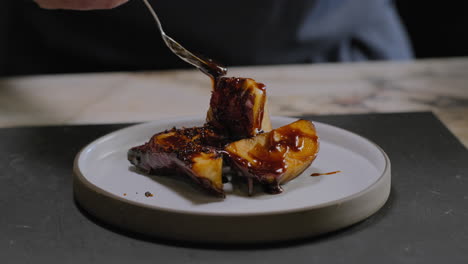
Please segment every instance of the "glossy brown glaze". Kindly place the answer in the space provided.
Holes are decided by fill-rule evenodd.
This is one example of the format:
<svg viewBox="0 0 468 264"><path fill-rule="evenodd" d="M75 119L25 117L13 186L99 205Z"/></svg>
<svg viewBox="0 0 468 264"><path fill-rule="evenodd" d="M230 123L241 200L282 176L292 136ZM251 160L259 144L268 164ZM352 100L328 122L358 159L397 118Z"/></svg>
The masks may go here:
<svg viewBox="0 0 468 264"><path fill-rule="evenodd" d="M224 139L216 133L215 133L213 129L205 126L206 127L198 127L179 129L174 128L154 135L148 143L148 151L154 153L162 152L167 153L172 153L177 156L177 158L189 164L193 160L193 156L199 153L211 153L216 147L220 147L224 145Z"/></svg>
<svg viewBox="0 0 468 264"><path fill-rule="evenodd" d="M139 169L150 174L171 175L178 174L190 176L200 186L217 196L224 197L224 192L219 183L221 183L221 173L218 182L213 182L209 179L204 178L204 176L199 174L200 166L195 167L200 157L205 165L209 159L216 163L216 160L222 161L222 154L217 150L219 146L224 146L224 139L214 132L212 128L206 127L198 127L177 129L175 128L155 134L146 144L131 148L128 152L128 160ZM206 169L211 171L211 168Z"/></svg>
<svg viewBox="0 0 468 264"><path fill-rule="evenodd" d="M266 146L263 146L258 144L254 146L252 150L247 153L253 161L248 161L245 159L234 154L231 154L231 158L235 159L237 163L243 164L241 166L249 168L250 173L257 175L262 175L268 183L269 182L274 181L274 178L284 173L287 170L286 155L289 151L298 152L302 150L304 146L304 138L308 138L316 142L318 140L317 136L313 136L306 134L299 130L295 129L290 129L280 128L268 134Z"/></svg>
<svg viewBox="0 0 468 264"><path fill-rule="evenodd" d="M224 77L216 80L215 85L210 102L210 111L207 120L209 124L215 128L217 132L233 139L237 139L254 136L261 132L262 123L264 114L264 107L266 100L265 85L258 83L251 79L247 78L228 78ZM261 98L256 98L258 96Z"/></svg>
<svg viewBox="0 0 468 264"><path fill-rule="evenodd" d="M278 193L282 190L279 185L284 183L296 177L306 169L315 158L318 148L318 138L312 123L304 120L300 120L292 124L274 130L251 139L232 143L226 148L232 163L241 173L243 176L253 178L265 186L267 192L274 193Z"/></svg>
<svg viewBox="0 0 468 264"><path fill-rule="evenodd" d="M338 171L329 172L325 173L313 173L309 176L319 176L326 175L330 175L342 172L338 170Z"/></svg>
<svg viewBox="0 0 468 264"><path fill-rule="evenodd" d="M214 132L213 128L207 127L195 127L179 129L174 128L155 134L146 144L131 148L128 153L128 158L131 163L138 167L148 168L149 167L155 169L154 162L148 159L154 158L155 154L164 154L172 156L190 166L194 157L201 153L213 153L218 149L225 145L225 139ZM163 163L157 167L165 168L171 166L164 166L167 164ZM215 157L218 157L222 154L219 154Z"/></svg>
<svg viewBox="0 0 468 264"><path fill-rule="evenodd" d="M300 130L296 129L288 129L285 127L275 130L275 133L271 133L269 137L270 146L268 152L263 154L268 156L263 156L262 164L272 163L274 168L276 168L276 172L283 172L287 168L285 160L286 155L289 151L296 152L301 151L304 147L305 142L303 141L307 138L312 140L316 144L318 137L314 135L307 134ZM269 161L268 157L272 159ZM266 166L272 166L271 164Z"/></svg>
<svg viewBox="0 0 468 264"><path fill-rule="evenodd" d="M280 149L291 150L297 152L302 150L304 146L304 139L308 138L309 139L316 143L318 141L318 137L314 134L314 135L309 134L299 129L295 128L290 128L286 126L275 130L275 133L272 133L270 140L272 144L276 149Z"/></svg>

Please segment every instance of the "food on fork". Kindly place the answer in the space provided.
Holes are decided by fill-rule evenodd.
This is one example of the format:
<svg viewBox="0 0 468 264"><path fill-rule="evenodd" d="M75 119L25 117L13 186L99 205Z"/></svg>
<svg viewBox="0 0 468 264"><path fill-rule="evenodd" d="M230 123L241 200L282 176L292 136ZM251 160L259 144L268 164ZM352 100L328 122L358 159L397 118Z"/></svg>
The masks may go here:
<svg viewBox="0 0 468 264"><path fill-rule="evenodd" d="M207 123L213 126L218 132L231 138L240 138L251 137L263 132L267 132L272 129L268 110L265 85L261 83L257 83L253 79L247 78L223 77L216 80L210 102L210 107L207 114Z"/></svg>

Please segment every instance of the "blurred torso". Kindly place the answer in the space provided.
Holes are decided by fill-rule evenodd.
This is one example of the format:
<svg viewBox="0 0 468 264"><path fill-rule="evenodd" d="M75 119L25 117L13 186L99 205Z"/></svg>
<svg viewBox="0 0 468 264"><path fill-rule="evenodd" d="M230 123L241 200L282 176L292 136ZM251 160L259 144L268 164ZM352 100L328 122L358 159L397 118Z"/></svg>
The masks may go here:
<svg viewBox="0 0 468 264"><path fill-rule="evenodd" d="M384 0L239 0L230 2L210 0L199 1L167 0L151 1L161 19L166 32L190 50L207 56L227 65L277 64L391 59L406 59L412 56L404 31L390 1ZM8 15L3 17L3 26L7 32L0 56L4 62L2 75L73 72L112 71L183 68L188 66L174 56L163 44L153 20L141 1L134 0L114 10L82 12L42 10L30 1L5 0Z"/></svg>

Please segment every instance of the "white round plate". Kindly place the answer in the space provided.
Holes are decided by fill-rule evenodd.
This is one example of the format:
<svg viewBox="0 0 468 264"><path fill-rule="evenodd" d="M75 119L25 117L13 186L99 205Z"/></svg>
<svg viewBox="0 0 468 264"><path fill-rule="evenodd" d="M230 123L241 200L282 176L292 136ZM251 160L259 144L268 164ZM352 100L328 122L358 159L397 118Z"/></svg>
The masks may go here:
<svg viewBox="0 0 468 264"><path fill-rule="evenodd" d="M161 175L155 176L146 175L136 171L127 160L127 152L129 148L145 143L155 133L174 127L185 127L200 126L205 122L202 118L178 118L180 119L162 120L133 126L116 131L98 139L87 146L77 155L74 166L74 189L75 197L82 207L100 219L125 229L169 239L210 242L249 242L272 241L301 238L324 233L350 225L367 218L381 208L388 198L390 190L390 162L387 156L377 145L362 137L342 129L314 121L320 141L320 149L316 160L302 175L283 186L284 193L273 195L258 192L252 197L247 196L244 190L234 187L229 183L225 184L226 198L222 199L209 196L185 182ZM279 127L290 123L298 119L282 117L272 117L273 127ZM311 177L311 173L323 173L341 170L336 174ZM154 196L146 197L145 192L149 192Z"/></svg>

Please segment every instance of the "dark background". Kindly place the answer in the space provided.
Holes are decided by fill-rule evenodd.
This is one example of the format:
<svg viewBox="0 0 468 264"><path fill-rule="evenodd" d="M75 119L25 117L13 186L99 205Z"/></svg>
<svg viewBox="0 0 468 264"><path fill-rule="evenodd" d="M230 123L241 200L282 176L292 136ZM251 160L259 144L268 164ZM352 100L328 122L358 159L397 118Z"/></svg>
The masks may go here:
<svg viewBox="0 0 468 264"><path fill-rule="evenodd" d="M419 1L397 0L396 5L409 34L415 54L417 58L441 57L464 56L468 56L468 1Z"/></svg>
<svg viewBox="0 0 468 264"><path fill-rule="evenodd" d="M163 45L156 34L150 39L143 32L147 32L142 29L129 29L123 32L116 32L121 26L113 19L113 15L104 11L93 11L84 13L64 12L56 12L53 16L44 12L35 12L31 16L27 15L27 8L36 8L32 0L0 0L0 32L7 32L0 36L0 58L0 75L37 74L37 67L34 63L44 62L54 65L67 65L67 72L81 72L96 46L86 48L91 52L83 54L61 48L63 43L56 40L52 41L48 36L37 35L37 31L31 30L40 26L43 21L59 30L63 27L59 21L62 16L78 17L77 21L93 21L90 25L83 27L71 28L69 34L63 37L62 42L68 43L80 34L74 34L74 30L87 30L91 37L98 35L104 38L115 36L120 36L140 44L142 50L136 51L122 58L137 64L143 69L158 69L155 64L141 65L141 58L155 55L144 52L152 49L156 45ZM417 1L395 0L396 7L409 34L413 49L416 58L426 58L468 56L468 3L464 1ZM122 56L122 51L112 47L106 47L106 53L100 53L105 59L102 64L86 65L87 71L125 71L134 69L120 61L114 61L115 54ZM165 57L172 56L168 50L160 57L165 61L170 61L174 65L164 65L166 69L190 67L180 60L164 59ZM47 45L47 47L55 47L54 52L59 55L52 58L42 51L46 48L40 45ZM210 47L210 57L217 59L220 47ZM15 47L6 47L9 37L22 40L16 42ZM151 17L143 16L137 20L148 20L144 25L152 26ZM175 34L176 39L183 35L168 27L168 31ZM57 72L57 69L43 69L43 73ZM61 60L59 54L66 54L66 60ZM181 37L179 41L184 44L188 42ZM103 47L104 43L97 43L99 49ZM14 54L6 50L17 50ZM124 10L116 10L117 14ZM189 44L186 48L193 49ZM195 46L194 51L198 50ZM10 64L6 65L7 60Z"/></svg>

